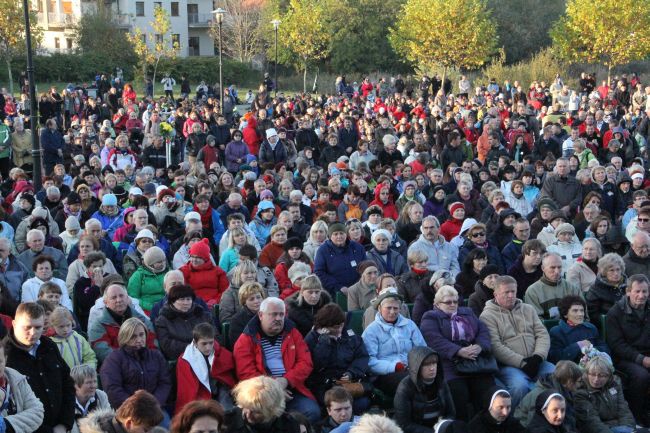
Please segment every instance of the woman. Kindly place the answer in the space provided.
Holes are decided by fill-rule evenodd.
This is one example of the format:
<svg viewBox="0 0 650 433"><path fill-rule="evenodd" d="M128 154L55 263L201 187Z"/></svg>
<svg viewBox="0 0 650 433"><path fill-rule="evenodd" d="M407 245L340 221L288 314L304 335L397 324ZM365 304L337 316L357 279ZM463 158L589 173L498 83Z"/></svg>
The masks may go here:
<svg viewBox="0 0 650 433"><path fill-rule="evenodd" d="M365 232L362 223L356 219L355 219L345 221L346 228L346 232L348 239L362 245L362 246L367 249L371 246L370 239L365 237Z"/></svg>
<svg viewBox="0 0 650 433"><path fill-rule="evenodd" d="M47 247L51 247L60 250L62 253L64 249L62 241L58 236L50 236L50 229L47 221L43 218L39 218L37 217L32 220L31 224L29 224L29 230L34 229L38 229L42 231L45 237L44 245Z"/></svg>
<svg viewBox="0 0 650 433"><path fill-rule="evenodd" d="M87 234L82 234L78 244L79 254L76 260L73 261L68 268L68 272L66 278L66 286L70 292L71 291L79 279L88 276L88 269L84 264L84 259L88 254L99 251L99 243L96 238ZM105 259L103 266L103 273L108 274L116 274L117 272L113 264L109 259Z"/></svg>
<svg viewBox="0 0 650 433"><path fill-rule="evenodd" d="M615 215L615 205L616 185L609 181L607 176L605 167L598 165L591 170L591 176L592 180L591 187L600 194L601 200L600 208L605 211L610 215Z"/></svg>
<svg viewBox="0 0 650 433"><path fill-rule="evenodd" d="M428 431L435 431L434 426L442 419L451 420L457 418L450 389L439 366L440 357L435 351L428 347L415 347L408 352L409 363L409 374L399 383L394 399L395 414L394 419L405 433L418 433ZM457 425L448 428L461 427ZM458 424L455 420L452 424Z"/></svg>
<svg viewBox="0 0 650 433"><path fill-rule="evenodd" d="M511 396L508 391L494 387L491 393L489 403L479 412L474 417L467 426L472 433L520 433L525 432L525 428L521 424L513 415L511 404Z"/></svg>
<svg viewBox="0 0 650 433"><path fill-rule="evenodd" d="M267 296L266 292L262 286L257 282L251 282L249 281L242 284L238 291L238 301L239 309L230 319L230 328L229 333L230 351L250 320L258 314L261 303Z"/></svg>
<svg viewBox="0 0 650 433"><path fill-rule="evenodd" d="M38 298L41 286L45 283L50 282L59 287L62 295L60 301L61 304L71 311L73 310L72 304L64 281L54 277L53 269L55 268L56 264L53 258L47 255L39 255L34 260L32 264L32 270L34 277L28 279L22 284L21 291L21 303L30 302L35 302Z"/></svg>
<svg viewBox="0 0 650 433"><path fill-rule="evenodd" d="M243 246L247 244L247 239L245 231L241 228L235 228L228 231L228 249L223 252L219 261L219 267L223 269L227 274L239 263L239 249Z"/></svg>
<svg viewBox="0 0 650 433"><path fill-rule="evenodd" d="M321 308L315 316L313 329L305 336L305 341L309 347L314 364L314 368L306 383L309 388L313 391L320 404L324 404L324 395L326 391L334 386L339 385L349 388L357 387L356 393L357 397L353 401L354 412L358 414L368 408L370 402L368 398L363 395L368 387L367 378L369 357L361 336L345 332L346 315L338 305L331 303Z"/></svg>
<svg viewBox="0 0 650 433"><path fill-rule="evenodd" d="M153 305L162 299L165 295L163 284L164 276L168 270L167 259L162 249L154 245L146 251L143 256L143 263L132 275L128 281L127 290L130 297L139 300L141 306L145 312L151 311Z"/></svg>
<svg viewBox="0 0 650 433"><path fill-rule="evenodd" d="M242 134L240 130L235 130L232 135L232 141L227 144L225 150L225 164L227 169L233 176L240 170L240 166L246 163L246 158L249 153L248 147L242 139Z"/></svg>
<svg viewBox="0 0 650 433"><path fill-rule="evenodd" d="M190 249L190 260L179 269L184 277L185 283L192 287L196 295L204 301L211 307L215 304L219 304L222 294L228 287L228 280L225 272L219 267L214 264L211 259L210 248L208 239L204 238L200 241L195 243Z"/></svg>
<svg viewBox="0 0 650 433"><path fill-rule="evenodd" d="M405 302L410 303L416 302L418 298L427 288L430 282L431 276L434 274L427 268L428 258L424 251L417 249L409 252L407 258L409 271L397 277L399 291L405 299Z"/></svg>
<svg viewBox="0 0 650 433"><path fill-rule="evenodd" d="M110 410L110 406L107 394L98 388L96 367L89 365L83 364L73 367L69 373L74 383L76 403L75 408L75 422L71 431L73 433L80 433L78 422L81 419L86 417L92 412L106 410Z"/></svg>
<svg viewBox="0 0 650 433"><path fill-rule="evenodd" d="M374 194L375 199L369 203L369 206L373 206L375 205L381 208L384 218L390 218L396 220L399 218L398 212L396 207L391 196L390 186L383 183L379 183L375 189Z"/></svg>
<svg viewBox="0 0 650 433"><path fill-rule="evenodd" d="M473 249L481 249L486 252L488 259L488 263L497 266L499 274L505 274L505 267L500 253L498 249L487 241L487 229L485 225L481 223L477 223L470 227L467 232L465 241L459 252L458 260L459 264L464 263L467 256Z"/></svg>
<svg viewBox="0 0 650 433"><path fill-rule="evenodd" d="M495 385L492 374L476 374L468 375L458 372L456 365L457 361L466 359L472 361L477 359L482 354L490 357L491 343L488 329L474 314L470 308L458 306L458 291L448 286L444 286L435 294L434 303L434 309L424 314L420 328L427 344L439 354L439 362L442 368L454 402L458 419L469 421L470 415L467 403L471 402L475 412L479 410L486 397L485 392Z"/></svg>
<svg viewBox="0 0 650 433"><path fill-rule="evenodd" d="M585 321L586 302L579 296L570 295L561 299L558 306L560 313L561 319L558 325L554 326L549 332L551 340L551 346L548 356L550 362L556 363L561 360L569 360L577 363L588 350L592 347L601 352L609 353L608 347L600 336L598 331L592 323Z"/></svg>
<svg viewBox="0 0 650 433"><path fill-rule="evenodd" d="M129 249L123 260L123 276L127 282L130 278L143 263L143 256L146 251L155 245L155 237L152 231L148 229L143 229L139 231L134 240L135 248Z"/></svg>
<svg viewBox="0 0 650 433"><path fill-rule="evenodd" d="M427 199L424 205L424 217L432 215L441 220L446 211L444 204L446 197L446 193L443 185L438 185L433 188L431 196Z"/></svg>
<svg viewBox="0 0 650 433"><path fill-rule="evenodd" d="M213 400L198 400L189 403L183 407L183 409L175 415L171 425L170 433L185 433L208 432L219 432L224 423L224 409L219 403Z"/></svg>
<svg viewBox="0 0 650 433"><path fill-rule="evenodd" d="M600 242L595 238L587 238L582 243L582 254L569 268L566 275L566 279L581 288L582 292L587 292L595 282L598 271L598 261L602 256L602 252Z"/></svg>
<svg viewBox="0 0 650 433"><path fill-rule="evenodd" d="M118 335L119 349L112 351L104 361L101 367L100 372L102 386L106 393L113 408L119 408L124 401L137 390L143 389L154 395L161 407L165 406L171 387L171 378L166 360L159 350L147 348L146 344L148 335L147 327L138 319L133 317L126 320L120 327Z"/></svg>
<svg viewBox="0 0 650 433"><path fill-rule="evenodd" d="M424 210L421 204L415 201L413 201L405 204L400 213L400 217L397 221L397 234L405 241L407 245L414 241L420 236L420 226L423 218Z"/></svg>
<svg viewBox="0 0 650 433"><path fill-rule="evenodd" d="M595 356L587 362L582 381L575 395L576 415L577 422L581 427L581 431L585 433L630 433L636 429L636 423L625 399L620 379L614 373L614 369L610 361L600 356Z"/></svg>
<svg viewBox="0 0 650 433"><path fill-rule="evenodd" d="M455 287L463 298L469 298L475 291L476 286L480 279L481 270L488 265L488 256L484 249L473 249L467 256L462 265L462 272L459 273L456 278Z"/></svg>
<svg viewBox="0 0 650 433"><path fill-rule="evenodd" d="M189 252L192 246L203 238L202 231L198 230L195 230L185 234L183 238L183 243L178 250L174 255L172 263L172 269L179 269L190 260L190 254Z"/></svg>
<svg viewBox="0 0 650 433"><path fill-rule="evenodd" d="M309 258L312 262L315 261L315 256L318 249L327 239L327 224L321 220L317 220L311 225L309 236L307 240L303 246L303 251Z"/></svg>
<svg viewBox="0 0 650 433"><path fill-rule="evenodd" d="M377 293L379 279L378 278L379 272L376 263L370 260L365 260L357 265L357 271L360 275L359 281L348 288L347 297L347 311L353 311L362 309L364 310L369 307L372 300L376 297ZM381 278L386 277L392 280L392 286L396 287L395 281L391 274L382 274Z"/></svg>
<svg viewBox="0 0 650 433"><path fill-rule="evenodd" d="M553 390L549 390L539 394L536 400L535 413L532 420L528 426L529 433L567 433L564 423L566 412L566 402L564 397Z"/></svg>
<svg viewBox="0 0 650 433"><path fill-rule="evenodd" d="M155 327L161 351L169 361L175 361L184 351L187 345L191 343L193 337L192 332L195 326L201 323L212 323L212 317L210 313L195 303L195 294L191 287L187 285L175 285L168 291L166 305L163 306L155 322Z"/></svg>
<svg viewBox="0 0 650 433"><path fill-rule="evenodd" d="M603 249L604 254L613 252L622 255L624 255L626 251L628 241L623 237L623 232L619 226L613 226L610 218L605 215L599 215L593 219L589 226L586 235L587 238L593 237L599 240Z"/></svg>
<svg viewBox="0 0 650 433"><path fill-rule="evenodd" d="M474 312L477 317L479 317L483 310L486 303L494 297L494 290L496 287L496 281L499 275L497 267L493 265L486 265L481 271L479 275L479 279L476 283L473 293L469 296L468 305Z"/></svg>
<svg viewBox="0 0 650 433"><path fill-rule="evenodd" d="M313 271L313 265L310 259L302 250L303 242L299 239L294 237L287 240L284 245L284 252L278 260L274 271L274 275L279 287L281 299L286 299L295 293L289 276L289 271L295 262L301 262L307 264Z"/></svg>
<svg viewBox="0 0 650 433"><path fill-rule="evenodd" d="M270 242L260 251L259 265L274 269L278 260L284 252L284 244L287 240L287 230L284 226L276 225L271 228Z"/></svg>
<svg viewBox="0 0 650 433"><path fill-rule="evenodd" d="M621 256L615 253L608 253L598 260L598 273L593 284L585 294L589 317L598 324L601 315L606 315L610 308L623 297L625 296L627 284L627 278L625 274L625 264Z"/></svg>
<svg viewBox="0 0 650 433"><path fill-rule="evenodd" d="M315 275L310 275L302 280L299 292L286 299L287 311L287 315L295 324L299 332L304 336L312 329L314 318L318 311L331 301L329 294L323 289L319 278Z"/></svg>

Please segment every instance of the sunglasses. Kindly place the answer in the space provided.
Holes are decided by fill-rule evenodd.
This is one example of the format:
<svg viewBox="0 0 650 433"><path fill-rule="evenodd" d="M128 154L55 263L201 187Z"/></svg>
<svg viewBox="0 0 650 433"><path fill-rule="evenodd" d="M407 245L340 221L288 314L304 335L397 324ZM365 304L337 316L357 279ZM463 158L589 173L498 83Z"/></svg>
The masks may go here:
<svg viewBox="0 0 650 433"><path fill-rule="evenodd" d="M650 219L646 218L638 218L637 221L640 222L650 222Z"/></svg>
<svg viewBox="0 0 650 433"><path fill-rule="evenodd" d="M476 232L478 233L474 233L470 236L473 238L477 238L480 237L485 236L485 232Z"/></svg>

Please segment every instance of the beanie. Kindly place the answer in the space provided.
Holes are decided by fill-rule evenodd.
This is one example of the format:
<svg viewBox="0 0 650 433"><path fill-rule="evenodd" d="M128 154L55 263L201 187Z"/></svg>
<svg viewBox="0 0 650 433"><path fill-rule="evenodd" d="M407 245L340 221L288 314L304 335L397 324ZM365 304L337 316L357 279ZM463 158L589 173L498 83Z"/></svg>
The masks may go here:
<svg viewBox="0 0 650 433"><path fill-rule="evenodd" d="M345 225L341 223L333 223L328 229L328 237L330 237L336 232L341 232L345 233L346 231L345 229Z"/></svg>
<svg viewBox="0 0 650 433"><path fill-rule="evenodd" d="M47 219L48 217L48 210L42 207L36 207L32 212L32 218L40 218Z"/></svg>
<svg viewBox="0 0 650 433"><path fill-rule="evenodd" d="M68 231L76 230L80 230L81 229L80 224L78 220L75 216L70 216L66 219L65 224L65 229Z"/></svg>
<svg viewBox="0 0 650 433"><path fill-rule="evenodd" d="M299 238L295 237L291 237L284 243L283 248L284 250L288 252L291 248L298 248L303 249L303 243Z"/></svg>
<svg viewBox="0 0 650 433"><path fill-rule="evenodd" d="M573 235L575 234L575 229L573 225L569 223L562 223L557 226L555 230L555 236L557 236L560 234L565 233L569 233Z"/></svg>
<svg viewBox="0 0 650 433"><path fill-rule="evenodd" d="M452 215L453 217L454 212L459 209L465 209L465 207L463 203L459 202L455 202L451 205L450 210L450 215Z"/></svg>
<svg viewBox="0 0 650 433"><path fill-rule="evenodd" d="M262 190L260 194L260 199L263 200L269 198L273 199L274 197L273 192L267 189L263 190Z"/></svg>
<svg viewBox="0 0 650 433"><path fill-rule="evenodd" d="M307 277L311 272L311 267L303 262L297 261L288 269L288 276L293 285L295 282L301 278Z"/></svg>
<svg viewBox="0 0 650 433"><path fill-rule="evenodd" d="M497 266L492 264L488 264L480 271L479 275L479 279L482 280L489 276L490 275L495 274L499 274L498 268Z"/></svg>
<svg viewBox="0 0 650 433"><path fill-rule="evenodd" d="M70 192L67 197L66 199L66 203L69 205L75 204L79 204L81 203L81 199L79 195L75 192Z"/></svg>
<svg viewBox="0 0 650 433"><path fill-rule="evenodd" d="M370 260L365 260L358 264L357 269L359 276L363 274L365 270L371 267L377 267L377 265L374 261Z"/></svg>
<svg viewBox="0 0 650 433"><path fill-rule="evenodd" d="M102 198L102 206L117 206L117 199L116 195L112 194L105 194Z"/></svg>
<svg viewBox="0 0 650 433"><path fill-rule="evenodd" d="M204 238L200 240L202 241L197 242L191 247L189 252L191 256L196 256L202 258L206 262L210 261L210 248L208 239Z"/></svg>
<svg viewBox="0 0 650 433"><path fill-rule="evenodd" d="M389 242L391 241L392 237L392 236L388 230L384 229L377 229L372 233L371 238L371 242L373 242L374 243L379 236L383 236L387 238Z"/></svg>
<svg viewBox="0 0 650 433"><path fill-rule="evenodd" d="M144 253L143 257L143 261L146 267L150 267L154 264L162 261L166 261L166 257L164 251L160 248L156 246L152 246Z"/></svg>
<svg viewBox="0 0 650 433"><path fill-rule="evenodd" d="M173 304L176 300L188 297L195 299L195 294L192 288L187 285L182 284L180 285L176 285L172 287L169 291L167 295L168 301L169 304Z"/></svg>

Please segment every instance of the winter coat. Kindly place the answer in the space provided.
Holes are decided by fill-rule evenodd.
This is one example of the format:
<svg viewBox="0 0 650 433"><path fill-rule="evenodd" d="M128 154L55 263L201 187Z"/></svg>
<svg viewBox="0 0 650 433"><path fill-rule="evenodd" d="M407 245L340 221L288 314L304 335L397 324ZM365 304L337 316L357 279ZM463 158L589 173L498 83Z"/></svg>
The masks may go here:
<svg viewBox="0 0 650 433"><path fill-rule="evenodd" d="M587 377L584 378L575 394L575 404L576 420L582 433L610 433L612 428L620 426L625 426L635 430L636 423L634 418L625 399L620 379L616 375L612 375L610 379L606 385L599 389L595 389L590 386Z"/></svg>
<svg viewBox="0 0 650 433"><path fill-rule="evenodd" d="M587 292L596 280L596 275L591 269L591 268L584 263L580 257L570 266L566 273L566 279L576 285L580 288L582 292Z"/></svg>
<svg viewBox="0 0 650 433"><path fill-rule="evenodd" d="M160 348L166 359L172 361L177 359L183 352L188 344L191 344L193 336L192 332L195 326L202 323L213 323L211 314L196 304L194 302L188 312L182 312L173 307L169 302L161 309L160 313L156 319L155 326Z"/></svg>
<svg viewBox="0 0 650 433"><path fill-rule="evenodd" d="M347 295L347 310L351 311L368 308L371 304L371 302L377 295L375 288L369 287L360 279L358 282L348 288Z"/></svg>
<svg viewBox="0 0 650 433"><path fill-rule="evenodd" d="M94 396L95 401L89 404L87 408L87 412L85 415L79 407L75 405L75 423L70 433L80 433L79 423L94 417L95 413L109 411L112 413L107 395L104 391L97 389ZM83 433L88 433L90 431L85 428Z"/></svg>
<svg viewBox="0 0 650 433"><path fill-rule="evenodd" d="M246 160L246 156L249 155L249 148L244 141L232 141L226 145L225 154L225 164L228 171L233 172L239 172L240 166L244 164ZM237 159L240 159L244 162L237 162Z"/></svg>
<svg viewBox="0 0 650 433"><path fill-rule="evenodd" d="M629 304L628 297L624 296L608 312L606 318L606 342L610 349L615 365L617 361L626 361L634 363L641 364L643 357L650 355L650 305L647 301L642 311L643 318L639 318L637 314Z"/></svg>
<svg viewBox="0 0 650 433"><path fill-rule="evenodd" d="M267 223L264 222L259 215L259 209L258 213L248 225L249 229L253 232L261 248L265 246L270 235L271 229L273 226L277 224L277 219L274 217Z"/></svg>
<svg viewBox="0 0 650 433"><path fill-rule="evenodd" d="M443 373L439 369L432 385L427 385L422 382L420 376L421 365L427 357L433 354L438 354L433 350L426 347L417 347L409 353L409 375L402 380L397 388L394 399L395 414L394 419L405 433L431 433L433 425L440 419L454 419L456 414L452 396ZM431 400L427 394L433 390L435 397Z"/></svg>
<svg viewBox="0 0 650 433"><path fill-rule="evenodd" d="M227 348L232 351L235 343L243 332L246 327L252 318L256 316L256 313L251 311L246 307L244 307L236 313L230 320L230 326L228 340L230 344Z"/></svg>
<svg viewBox="0 0 650 433"><path fill-rule="evenodd" d="M287 315L294 323L299 332L304 336L312 329L314 317L316 314L322 307L331 302L331 298L326 291L321 291L320 298L318 302L314 305L310 305L301 297L299 292L291 296L284 301L287 307Z"/></svg>
<svg viewBox="0 0 650 433"><path fill-rule="evenodd" d="M609 353L609 349L604 341L600 336L597 328L591 322L583 322L582 324L574 326L569 326L565 320L560 320L559 324L555 326L549 331L551 342L551 346L548 357L550 362L555 363L561 360L568 360L578 363L583 354L580 347L577 343L584 340L589 340L596 349L601 352Z"/></svg>
<svg viewBox="0 0 650 433"><path fill-rule="evenodd" d="M505 246L501 251L505 269L509 269L514 264L517 259L522 253L522 247L525 242L517 239L513 237L513 239L508 243Z"/></svg>
<svg viewBox="0 0 650 433"><path fill-rule="evenodd" d="M73 293L73 288L76 282L81 278L88 276L86 267L83 264L83 260L77 259L73 262L72 262L68 268L68 270L65 283L69 293ZM108 258L103 267L103 273L110 275L118 273L112 262Z"/></svg>
<svg viewBox="0 0 650 433"><path fill-rule="evenodd" d="M0 270L0 281L8 290L8 294L14 301L19 302L20 300L21 290L22 284L29 278L29 273L26 267L13 255L9 255L7 259L8 263L5 267L4 271Z"/></svg>
<svg viewBox="0 0 650 433"><path fill-rule="evenodd" d="M426 240L422 234L418 239L409 246L408 252L417 251L422 251L427 255L428 259L427 267L430 271L434 272L440 269L448 270L454 278L460 272L459 259L459 251L441 236L433 242Z"/></svg>
<svg viewBox="0 0 650 433"><path fill-rule="evenodd" d="M271 146L268 140L264 140L260 146L258 158L260 167L264 164L271 163L274 165L281 162L285 164L288 158L287 150L284 144L279 140L276 145L274 150Z"/></svg>
<svg viewBox="0 0 650 433"><path fill-rule="evenodd" d="M100 372L102 386L107 394L112 407L119 408L123 402L137 391L142 389L151 393L158 401L161 406L165 405L171 389L171 378L167 362L160 351L147 348L136 349L128 346L124 346L112 352L104 361L101 367Z"/></svg>
<svg viewBox="0 0 650 433"><path fill-rule="evenodd" d="M524 297L524 302L529 305L533 306L541 320L548 319L560 319L558 307L560 300L566 296L571 295L582 297L582 291L577 287L562 278L556 283L549 282L543 275L539 280L531 285L526 291Z"/></svg>
<svg viewBox="0 0 650 433"><path fill-rule="evenodd" d="M117 323L106 307L104 307L96 318L92 316L92 310L89 318L88 327L88 339L96 355L98 362L102 363L107 356L113 351L119 349L118 340L118 335L121 324ZM125 316L139 318L147 327L148 332L147 339L147 346L153 349L157 347L158 343L155 335L153 326L147 317L135 310L134 306L130 306L128 312Z"/></svg>
<svg viewBox="0 0 650 433"><path fill-rule="evenodd" d="M43 151L43 161L48 161L53 167L56 163L60 163L63 159L59 156L58 151L64 149L65 145L62 134L57 130L52 130L48 128L42 128L40 135L40 144Z"/></svg>
<svg viewBox="0 0 650 433"><path fill-rule="evenodd" d="M397 277L397 285L398 291L404 298L404 303L416 303L421 294L430 292L429 283L433 273L429 271L422 275L419 275L410 269L409 271ZM415 306L414 308L414 314L415 312ZM415 323L419 323L419 319L418 321ZM426 311L431 308L429 307Z"/></svg>
<svg viewBox="0 0 650 433"><path fill-rule="evenodd" d="M483 410L473 417L467 426L472 433L521 433L525 431L525 429L517 419L511 414L502 423L497 423L488 410Z"/></svg>
<svg viewBox="0 0 650 433"><path fill-rule="evenodd" d="M477 281L474 288L474 292L469 296L468 305L474 312L477 317L481 315L486 303L494 297L493 291L482 283L481 281Z"/></svg>
<svg viewBox="0 0 650 433"><path fill-rule="evenodd" d="M95 354L86 338L85 338L75 331L74 330L66 337L61 337L55 334L49 338L56 344L62 357L69 367L71 369L76 366L86 364L96 367L97 363L96 355Z"/></svg>
<svg viewBox="0 0 650 433"><path fill-rule="evenodd" d="M285 320L282 335L281 351L283 364L286 372L283 377L287 380L290 388L313 400L314 396L309 389L305 386L305 382L313 370L312 358L308 347L294 324L289 320ZM237 376L240 381L270 373L267 369L261 344L261 326L259 317L255 316L248 324L235 344L233 353L237 372Z"/></svg>
<svg viewBox="0 0 650 433"><path fill-rule="evenodd" d="M396 251L389 247L385 254L386 258L385 260L380 253L374 247L371 250L367 252L367 258L377 264L379 274L388 273L397 276L401 275L409 271L405 258Z"/></svg>
<svg viewBox="0 0 650 433"><path fill-rule="evenodd" d="M336 247L331 240L327 240L317 251L314 266L314 272L320 279L324 287L332 297L343 287L350 287L360 279L359 275L356 268L360 263L366 259L366 254L362 245L353 241L347 240L343 247Z"/></svg>
<svg viewBox="0 0 650 433"><path fill-rule="evenodd" d="M500 251L493 245L488 243L488 246L485 251L488 257L488 264L491 264L497 266L499 275L504 274L506 271ZM464 263L464 262L468 254L474 249L479 247L475 244L469 240L466 240L462 247L459 249L458 256L458 264Z"/></svg>
<svg viewBox="0 0 650 433"><path fill-rule="evenodd" d="M582 252L582 245L578 242L559 242L559 241L554 244L547 246L547 252L551 253L555 253L561 256L562 262L562 268L563 276L565 276L568 270L575 261L581 256Z"/></svg>
<svg viewBox="0 0 650 433"><path fill-rule="evenodd" d="M593 284L584 294L587 304L588 315L597 323L601 315L606 315L613 305L625 296L627 284L627 277L622 274L622 281L618 284L612 284L604 280L602 276L598 275Z"/></svg>
<svg viewBox="0 0 650 433"><path fill-rule="evenodd" d="M507 275L512 276L517 282L517 298L522 299L524 298L526 290L543 276L543 273L540 265L531 273L526 272L523 266L523 256L520 256L508 270Z"/></svg>
<svg viewBox="0 0 650 433"><path fill-rule="evenodd" d="M375 316L375 321L370 324L364 331L362 335L367 350L370 358L369 365L372 372L377 375L386 375L394 372L398 362L408 366L408 353L414 347L427 345L420 331L412 320L405 318L400 313L396 323L392 324L385 321L378 311Z"/></svg>
<svg viewBox="0 0 650 433"><path fill-rule="evenodd" d="M551 197L560 209L565 206L569 206L573 210L577 209L581 204L582 200L582 188L578 181L573 177L560 178L560 176L556 174L547 175L540 193L540 198L547 197Z"/></svg>
<svg viewBox="0 0 650 433"><path fill-rule="evenodd" d="M436 308L424 314L420 326L421 332L428 346L438 352L440 359L439 363L444 371L445 380L452 380L461 378L470 379L470 377L464 376L457 372L454 361L458 359L457 352L464 346L458 341L452 340L452 327L451 316L439 309ZM476 317L471 309L467 307L459 307L456 314L469 322L470 329L465 340L471 344L477 344L482 348L482 353L491 351L491 345L489 332L486 326ZM468 338L471 334L472 338Z"/></svg>
<svg viewBox="0 0 650 433"><path fill-rule="evenodd" d="M34 276L32 269L33 262L37 255L48 255L54 259L55 265L53 272L53 276L62 280L66 280L68 266L65 257L61 251L51 247L45 246L40 253L36 254L30 249L28 249L21 253L17 258L28 271L30 277Z"/></svg>
<svg viewBox="0 0 650 433"><path fill-rule="evenodd" d="M510 367L521 368L524 363L523 359L538 354L542 359L546 359L550 346L550 338L544 325L537 315L536 309L532 305L525 304L520 300L516 300L514 307L508 310L498 305L495 300L489 300L486 305L479 319L485 323L490 332L492 350L497 361Z"/></svg>
<svg viewBox="0 0 650 433"><path fill-rule="evenodd" d="M642 274L646 275L650 275L650 258L640 258L631 248L623 257L625 265L625 273L628 275Z"/></svg>
<svg viewBox="0 0 650 433"><path fill-rule="evenodd" d="M564 396L566 400L566 412L564 424L571 433L577 431L576 426L574 397L573 393L569 391L557 381L553 374L549 374L539 378L531 390L522 400L514 412L515 416L521 423L524 427L528 427L530 432L531 425L536 413L536 401L539 395L546 391L553 391L558 392Z"/></svg>
<svg viewBox="0 0 650 433"><path fill-rule="evenodd" d="M145 311L150 311L154 304L162 299L165 295L163 282L166 271L155 273L145 266L140 266L129 279L127 289L129 296L139 300L142 307Z"/></svg>
<svg viewBox="0 0 650 433"><path fill-rule="evenodd" d="M179 270L183 273L185 280L185 284L190 285L197 296L204 300L210 306L219 303L223 292L228 288L229 284L226 274L222 269L210 262L206 262L199 266L195 266L190 263L183 265Z"/></svg>
<svg viewBox="0 0 650 433"><path fill-rule="evenodd" d="M30 302L36 302L40 288L45 282L36 276L29 279L24 282L21 289L21 303ZM68 291L63 280L56 278L51 278L48 282L56 284L61 290L62 294L60 302L61 305L72 311L72 303L68 294Z"/></svg>
<svg viewBox="0 0 650 433"><path fill-rule="evenodd" d="M44 410L42 402L39 400L29 385L27 377L12 368L6 367L4 374L11 392L10 400L15 407L15 413L9 414L7 409L3 409L0 413L3 419L8 432L12 431L16 433L31 433L37 431L43 420L44 416Z"/></svg>
<svg viewBox="0 0 650 433"><path fill-rule="evenodd" d="M260 254L258 262L262 266L274 269L276 267L278 259L284 254L284 249L283 245L271 241L263 248Z"/></svg>
<svg viewBox="0 0 650 433"><path fill-rule="evenodd" d="M222 428L222 433L239 433L243 432L258 433L276 432L289 433L300 433L302 425L290 413L286 412L282 413L279 417L275 418L270 422L262 426L252 425L248 424L242 413L242 408L236 407L231 411L227 411L224 424Z"/></svg>

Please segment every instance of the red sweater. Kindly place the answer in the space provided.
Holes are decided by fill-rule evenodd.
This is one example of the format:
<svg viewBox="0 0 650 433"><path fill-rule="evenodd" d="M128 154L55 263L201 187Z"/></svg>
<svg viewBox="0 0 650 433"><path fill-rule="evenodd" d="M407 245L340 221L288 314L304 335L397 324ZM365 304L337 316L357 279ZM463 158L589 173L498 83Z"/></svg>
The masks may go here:
<svg viewBox="0 0 650 433"><path fill-rule="evenodd" d="M274 241L271 241L263 248L260 254L259 261L259 265L271 269L275 268L278 260L282 255L284 253L284 249L283 245L275 243Z"/></svg>
<svg viewBox="0 0 650 433"><path fill-rule="evenodd" d="M197 296L204 300L210 306L219 303L223 293L229 286L229 284L226 273L219 267L209 261L195 268L191 263L184 264L179 270L183 273L185 284L191 286Z"/></svg>
<svg viewBox="0 0 650 433"><path fill-rule="evenodd" d="M460 233L462 226L463 220L458 220L454 218L450 218L450 219L444 222L440 227L440 234L449 242L456 236Z"/></svg>

